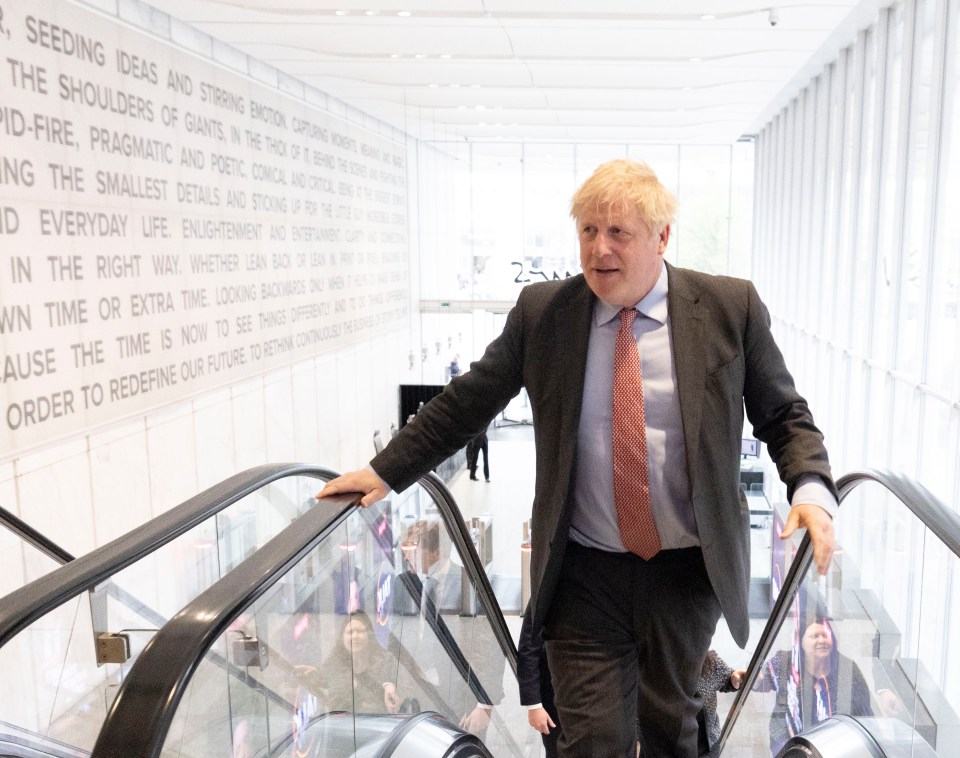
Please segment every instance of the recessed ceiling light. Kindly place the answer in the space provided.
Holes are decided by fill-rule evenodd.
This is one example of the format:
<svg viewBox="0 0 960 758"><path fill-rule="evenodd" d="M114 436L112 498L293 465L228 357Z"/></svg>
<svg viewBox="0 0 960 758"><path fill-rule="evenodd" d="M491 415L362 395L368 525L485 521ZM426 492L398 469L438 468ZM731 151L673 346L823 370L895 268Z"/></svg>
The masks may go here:
<svg viewBox="0 0 960 758"><path fill-rule="evenodd" d="M429 86L429 88L437 88L440 86L436 83L431 83L427 86Z"/></svg>
<svg viewBox="0 0 960 758"><path fill-rule="evenodd" d="M682 91L687 92L692 90L692 87L687 86L682 88Z"/></svg>
<svg viewBox="0 0 960 758"><path fill-rule="evenodd" d="M411 11L399 11L398 10L397 15L403 17L408 17L412 15Z"/></svg>
<svg viewBox="0 0 960 758"><path fill-rule="evenodd" d="M460 110L466 110L467 106L465 105L459 105L458 108Z"/></svg>
<svg viewBox="0 0 960 758"><path fill-rule="evenodd" d="M460 86L460 84L458 83L455 83L448 85L452 88L459 88Z"/></svg>
<svg viewBox="0 0 960 758"><path fill-rule="evenodd" d="M707 21L714 20L715 20L716 16L712 14L705 14L701 16L701 20Z"/></svg>
<svg viewBox="0 0 960 758"><path fill-rule="evenodd" d="M488 123L484 122L480 122L479 121L478 126L482 127L486 127Z"/></svg>
<svg viewBox="0 0 960 758"><path fill-rule="evenodd" d="M367 10L366 12L365 10L365 15L370 16L374 16L378 14L378 11L374 10Z"/></svg>
<svg viewBox="0 0 960 758"><path fill-rule="evenodd" d="M426 58L426 55L424 54L415 54L414 57L416 59L422 59Z"/></svg>
<svg viewBox="0 0 960 758"><path fill-rule="evenodd" d="M452 58L452 54L442 54L438 57L445 60L448 60Z"/></svg>
<svg viewBox="0 0 960 758"><path fill-rule="evenodd" d="M340 16L344 16L346 15L350 12L346 10L337 10L336 12L335 10L335 15Z"/></svg>
<svg viewBox="0 0 960 758"><path fill-rule="evenodd" d="M485 110L485 106L481 104L479 104L474 107L476 111L481 111Z"/></svg>
<svg viewBox="0 0 960 758"><path fill-rule="evenodd" d="M697 63L701 62L701 58L697 57L691 57L690 59L689 57L689 62L693 63Z"/></svg>
<svg viewBox="0 0 960 758"><path fill-rule="evenodd" d="M397 53L392 53L391 55L390 53L390 58L396 59L401 57L401 54Z"/></svg>

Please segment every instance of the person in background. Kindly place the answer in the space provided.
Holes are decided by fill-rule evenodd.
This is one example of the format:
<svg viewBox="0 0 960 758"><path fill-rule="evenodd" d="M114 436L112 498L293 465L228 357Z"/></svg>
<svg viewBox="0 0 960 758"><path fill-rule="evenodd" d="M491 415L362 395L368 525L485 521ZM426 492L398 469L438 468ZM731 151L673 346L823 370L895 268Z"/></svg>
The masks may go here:
<svg viewBox="0 0 960 758"><path fill-rule="evenodd" d="M535 494L532 510L530 599L533 636L543 633L562 731L557 750L561 757L622 758L635 756L638 730L646 758L692 758L698 752L697 682L721 612L736 643L744 647L749 636L750 524L738 477L744 412L778 468L791 507L782 538L806 527L820 574L828 572L834 548L833 518L837 496L822 436L803 397L798 393L771 331L769 314L751 282L674 267L664 261L677 202L648 166L628 159L601 164L573 196L571 211L579 240L582 275L524 286L500 333L469 371L449 382L367 467L329 481L317 497L357 491L364 507L406 488L478 435L526 387L532 410L536 448Z"/></svg>
<svg viewBox="0 0 960 758"><path fill-rule="evenodd" d="M333 649L319 669L307 666L297 666L298 673L306 686L319 696L325 710L339 710L352 712L381 714L398 712L400 702L395 683L396 678L395 661L377 642L370 617L362 611L355 611L347 616Z"/></svg>
<svg viewBox="0 0 960 758"><path fill-rule="evenodd" d="M712 648L707 653L702 666L697 692L703 698L703 706L698 720L701 724L700 736L698 740L700 755L706 755L719 741L721 731L717 707L717 692L729 692L738 690L746 672L741 669L734 671Z"/></svg>
<svg viewBox="0 0 960 758"><path fill-rule="evenodd" d="M869 688L863 675L856 663L839 653L832 626L827 618L819 613L802 627L802 633L796 650L781 650L765 662L763 671L753 688L759 691L777 693L770 720L770 755L776 755L790 737L838 713L858 717L873 717L873 712Z"/></svg>
<svg viewBox="0 0 960 758"><path fill-rule="evenodd" d="M449 366L449 372L451 380L456 378L460 375L459 354L454 355Z"/></svg>
<svg viewBox="0 0 960 758"><path fill-rule="evenodd" d="M482 451L483 455L483 471L486 483L490 481L490 477L488 445L488 440L485 430L467 444L466 448L467 464L469 471L469 478L474 481L478 481L476 474L479 461L479 456Z"/></svg>

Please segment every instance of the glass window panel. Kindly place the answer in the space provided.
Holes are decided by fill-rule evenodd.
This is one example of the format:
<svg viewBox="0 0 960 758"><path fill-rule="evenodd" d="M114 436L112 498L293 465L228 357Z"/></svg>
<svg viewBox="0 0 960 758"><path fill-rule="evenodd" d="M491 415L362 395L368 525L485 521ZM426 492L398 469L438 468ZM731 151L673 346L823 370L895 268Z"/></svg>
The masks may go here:
<svg viewBox="0 0 960 758"><path fill-rule="evenodd" d="M643 161L650 162L644 155L629 155L627 146L623 144L603 144L599 145L585 144L578 144L574 147L575 155L575 174L572 180L571 192L584 181L602 164L612 160L626 158Z"/></svg>
<svg viewBox="0 0 960 758"><path fill-rule="evenodd" d="M875 265L878 266L872 329L873 333L872 358L882 365L890 366L892 357L892 341L895 334L894 287L899 258L899 244L901 221L897 215L896 197L898 187L902 180L898 175L898 155L902 101L903 37L905 30L903 5L895 5L889 10L888 23L886 68L887 75L884 93L883 142L881 162L880 209L878 217L878 235Z"/></svg>
<svg viewBox="0 0 960 758"><path fill-rule="evenodd" d="M726 146L691 147L680 146L680 182L681 194L672 260L677 265L711 273L726 273L729 269L730 169L730 148Z"/></svg>
<svg viewBox="0 0 960 758"><path fill-rule="evenodd" d="M891 436L891 469L916 477L919 456L918 443L920 439L921 403L922 396L911 381L894 378L894 400L891 420L892 424L887 433Z"/></svg>
<svg viewBox="0 0 960 758"><path fill-rule="evenodd" d="M958 449L952 444L951 416L956 415L950 405L940 398L930 395L926 395L921 398L922 408L922 425L923 435L921 439L922 453L919 457L918 479L931 491L946 502L952 502L958 467Z"/></svg>
<svg viewBox="0 0 960 758"><path fill-rule="evenodd" d="M935 34L936 0L918 0L911 88L906 193L903 258L900 269L900 298L896 365L899 370L913 374L919 380L922 363L923 335L927 308L926 299L928 275L929 177L931 95Z"/></svg>
<svg viewBox="0 0 960 758"><path fill-rule="evenodd" d="M834 302L836 295L836 281L838 273L838 260L841 254L839 247L839 233L842 184L844 163L844 151L843 128L847 112L846 85L849 74L848 65L848 51L844 51L837 62L830 67L830 113L827 161L823 252L820 279L821 290L830 300L820 311L820 322L818 330L821 334L832 335L834 330Z"/></svg>
<svg viewBox="0 0 960 758"><path fill-rule="evenodd" d="M421 143L418 147L418 171L416 211L410 221L412 245L419 245L420 253L419 285L421 297L428 299L438 299L442 297L464 297L463 293L474 285L468 273L463 279L457 275L470 271L471 250L469 235L463 237L464 219L469 219L471 199L471 187L462 180L470 174L461 170L469 161L469 154L459 145L432 146Z"/></svg>
<svg viewBox="0 0 960 758"><path fill-rule="evenodd" d="M940 167L942 182L938 228L941 236L933 248L933 285L931 289L930 318L925 382L955 398L960 397L960 214L956 210L960 205L960 47L954 34L944 81L944 102L953 107L944 111L941 127L941 156ZM952 6L951 30L960 20L960 8L955 1Z"/></svg>
<svg viewBox="0 0 960 758"><path fill-rule="evenodd" d="M521 145L476 144L471 147L471 159L469 164L458 164L458 169L469 172L468 182L471 199L468 217L461 219L458 233L471 254L459 272L472 277L471 298L476 299L514 299L521 284L514 281L519 276L514 262L524 262L523 239L526 224L523 155Z"/></svg>
<svg viewBox="0 0 960 758"><path fill-rule="evenodd" d="M521 278L525 283L566 278L579 272L579 261L575 227L569 215L570 203L575 188L574 173L575 152L572 145L537 145L525 144L523 150L523 237L522 260L525 270ZM518 293L515 285L514 296Z"/></svg>
<svg viewBox="0 0 960 758"><path fill-rule="evenodd" d="M853 316L850 308L852 300L851 268L855 258L854 250L856 230L856 203L861 187L859 183L862 160L861 123L864 39L862 34L857 37L857 43L845 51L846 67L843 96L845 105L842 129L842 161L839 179L839 202L835 209L838 218L837 235L838 244L830 310L832 314L829 333L835 341L845 345L849 344L849 331Z"/></svg>
<svg viewBox="0 0 960 758"><path fill-rule="evenodd" d="M877 106L881 102L878 91L883 81L877 58L878 34L875 27L866 32L864 51L863 113L860 140L861 159L859 177L859 211L856 236L853 242L853 289L848 318L851 331L850 346L855 356L863 357L869 354L869 326L872 318L862 316L871 313L875 263L877 194L878 183L876 174L878 167L876 147L880 137L878 125L882 114Z"/></svg>
<svg viewBox="0 0 960 758"><path fill-rule="evenodd" d="M867 443L865 454L867 464L876 467L885 467L890 465L891 428L893 423L890 396L893 381L881 366L869 366L869 385L868 406L871 410L867 418L866 437Z"/></svg>
<svg viewBox="0 0 960 758"><path fill-rule="evenodd" d="M648 163L655 172L663 185L672 192L679 194L680 147L675 145L629 145L627 158Z"/></svg>
<svg viewBox="0 0 960 758"><path fill-rule="evenodd" d="M755 142L736 142L731 148L731 190L730 204L731 212L729 246L730 250L727 273L733 276L749 278L751 273L751 242L753 222L754 158Z"/></svg>

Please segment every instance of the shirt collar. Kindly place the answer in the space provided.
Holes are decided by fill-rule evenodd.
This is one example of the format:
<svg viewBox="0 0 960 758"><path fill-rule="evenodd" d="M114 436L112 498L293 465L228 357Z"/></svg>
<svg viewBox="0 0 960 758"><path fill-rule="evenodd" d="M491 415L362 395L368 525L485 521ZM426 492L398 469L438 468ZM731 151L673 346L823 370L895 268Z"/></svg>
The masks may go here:
<svg viewBox="0 0 960 758"><path fill-rule="evenodd" d="M667 302L668 286L667 265L662 265L660 275L651 290L634 306L639 313L662 324L666 324L668 316ZM598 299L594 311L594 326L601 326L617 317L622 308L602 302Z"/></svg>

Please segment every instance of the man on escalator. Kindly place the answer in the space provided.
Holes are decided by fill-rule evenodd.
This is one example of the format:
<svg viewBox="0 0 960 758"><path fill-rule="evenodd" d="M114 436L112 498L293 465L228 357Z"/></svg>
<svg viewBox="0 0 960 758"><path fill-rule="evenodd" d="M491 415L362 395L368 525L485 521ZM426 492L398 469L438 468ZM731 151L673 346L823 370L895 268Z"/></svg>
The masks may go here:
<svg viewBox="0 0 960 758"><path fill-rule="evenodd" d="M833 517L837 495L822 437L772 335L770 314L751 282L674 267L664 261L677 201L646 164L618 159L600 166L574 194L571 210L580 244L582 275L523 287L502 331L469 370L445 386L366 468L330 481L319 496L360 491L365 507L409 486L476 436L526 387L533 411L537 465L531 541L532 632L544 636L563 733L558 747L561 757L632 758L639 735L647 757L691 758L697 754L697 680L721 613L735 641L742 647L749 637L750 514L738 479L744 412L776 465L792 508L781 537L786 540L799 528L807 528L820 574L828 572L834 549Z"/></svg>

